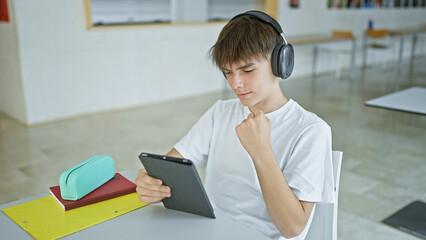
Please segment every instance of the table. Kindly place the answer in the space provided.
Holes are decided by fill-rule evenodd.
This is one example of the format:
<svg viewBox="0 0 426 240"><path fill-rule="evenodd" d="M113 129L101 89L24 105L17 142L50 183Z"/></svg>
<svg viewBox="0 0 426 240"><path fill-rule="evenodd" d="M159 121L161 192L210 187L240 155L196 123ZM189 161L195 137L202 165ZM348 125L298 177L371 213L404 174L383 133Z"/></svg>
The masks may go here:
<svg viewBox="0 0 426 240"><path fill-rule="evenodd" d="M94 226L85 229L65 237L62 239L161 239L226 239L249 239L257 240L268 239L267 237L220 214L215 211L216 219L212 219L200 216L167 209L166 210L161 203L149 205ZM0 212L0 231L3 239L33 239L30 235L22 229L10 219L2 212ZM1 209L46 196L49 193L44 193L32 197L1 205ZM137 173L133 171L122 171L121 174L132 181L136 178Z"/></svg>
<svg viewBox="0 0 426 240"><path fill-rule="evenodd" d="M412 40L412 44L410 60L410 68L412 65L413 60L415 53L415 48L417 40L417 36L420 34L425 34L426 32L426 28L422 28L424 29L410 29L394 30L390 30L389 33L390 36L399 38L399 44L398 63L397 68L398 72L401 70L404 41L404 37L407 36L413 36Z"/></svg>
<svg viewBox="0 0 426 240"><path fill-rule="evenodd" d="M426 87L415 87L417 86L399 91L379 97L366 101L365 104L367 106L377 107L382 108L401 111L405 112L409 112L424 115L426 115Z"/></svg>
<svg viewBox="0 0 426 240"><path fill-rule="evenodd" d="M301 45L313 45L314 50L313 51L313 76L316 77L316 70L318 54L318 45L334 42L350 41L352 46L351 53L350 76L353 81L355 78L355 69L356 47L356 37L352 36L336 36L329 34L316 34L314 35L306 35L291 37L288 38L290 43L294 46Z"/></svg>
<svg viewBox="0 0 426 240"><path fill-rule="evenodd" d="M399 47L398 58L397 71L399 72L401 71L402 61L404 42L404 37L407 36L413 36L412 43L411 55L410 60L410 67L412 66L412 62L414 57L416 43L417 41L417 36L421 34L425 34L426 32L426 28L421 28L419 29L404 29L396 30L398 29L388 31L389 36L399 38ZM363 49L363 57L362 66L364 69L366 64L367 48L368 50L367 41L367 36L366 32L364 32Z"/></svg>

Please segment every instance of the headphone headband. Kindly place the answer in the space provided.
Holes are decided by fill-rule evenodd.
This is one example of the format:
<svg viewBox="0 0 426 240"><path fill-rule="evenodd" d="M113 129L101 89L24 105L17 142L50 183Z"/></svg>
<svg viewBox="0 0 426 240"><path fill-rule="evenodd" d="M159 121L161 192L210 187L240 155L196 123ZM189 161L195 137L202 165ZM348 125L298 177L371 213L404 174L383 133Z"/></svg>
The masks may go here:
<svg viewBox="0 0 426 240"><path fill-rule="evenodd" d="M294 64L294 51L292 45L288 43L285 37L282 29L279 23L274 19L267 14L261 11L251 10L253 11L248 11L237 15L230 20L231 21L239 17L244 16L251 16L272 26L284 40L284 44L280 43L275 46L272 50L271 59L272 71L274 75L283 79L288 78L291 74L293 70Z"/></svg>
<svg viewBox="0 0 426 240"><path fill-rule="evenodd" d="M237 15L230 20L231 21L239 17L244 16L251 16L256 18L257 19L269 24L274 27L274 28L283 39L285 44L289 44L288 43L284 35L284 33L279 23L274 19L267 14L263 12L255 10L251 10Z"/></svg>

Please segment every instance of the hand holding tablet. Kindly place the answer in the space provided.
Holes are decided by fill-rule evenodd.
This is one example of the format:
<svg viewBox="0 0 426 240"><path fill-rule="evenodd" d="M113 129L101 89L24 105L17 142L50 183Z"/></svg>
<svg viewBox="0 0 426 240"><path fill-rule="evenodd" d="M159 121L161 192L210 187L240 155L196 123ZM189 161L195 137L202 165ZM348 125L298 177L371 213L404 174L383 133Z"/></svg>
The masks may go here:
<svg viewBox="0 0 426 240"><path fill-rule="evenodd" d="M161 202L163 198L171 196L171 191L170 187L163 185L161 180L148 175L146 169L141 169L138 173L138 178L134 181L137 185L136 191L137 191L139 196L139 200L145 203L156 203Z"/></svg>

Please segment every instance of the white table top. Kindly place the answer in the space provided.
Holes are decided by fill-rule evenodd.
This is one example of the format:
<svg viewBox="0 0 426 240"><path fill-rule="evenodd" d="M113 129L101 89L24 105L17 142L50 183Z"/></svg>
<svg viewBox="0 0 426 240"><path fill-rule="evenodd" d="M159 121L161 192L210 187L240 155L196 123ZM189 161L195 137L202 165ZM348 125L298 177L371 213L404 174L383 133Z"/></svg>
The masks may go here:
<svg viewBox="0 0 426 240"><path fill-rule="evenodd" d="M253 239L259 240L268 238L255 231L236 222L216 212L215 211L216 219L212 219L200 216L177 211L164 208L162 204L155 204L146 206L112 219L67 236L62 239L154 239L158 240L165 239L172 239L176 240L183 239L244 239L248 240ZM0 230L3 239L33 239L30 235L22 229L2 212L0 212ZM6 208L15 205L48 195L48 193L44 193L39 195L9 203L0 205L0 209ZM133 181L136 177L136 172L132 171L122 171L122 175Z"/></svg>
<svg viewBox="0 0 426 240"><path fill-rule="evenodd" d="M368 106L372 106L376 107L389 109L402 111L409 112L426 115L426 87L412 87L407 89L406 89L393 93L370 100L369 100L364 103Z"/></svg>

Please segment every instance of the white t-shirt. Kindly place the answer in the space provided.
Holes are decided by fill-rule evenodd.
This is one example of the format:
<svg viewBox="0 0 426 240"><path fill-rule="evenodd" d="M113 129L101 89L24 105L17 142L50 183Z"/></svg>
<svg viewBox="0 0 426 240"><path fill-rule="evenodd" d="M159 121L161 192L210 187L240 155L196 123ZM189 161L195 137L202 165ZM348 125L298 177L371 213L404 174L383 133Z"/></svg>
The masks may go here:
<svg viewBox="0 0 426 240"><path fill-rule="evenodd" d="M242 105L238 98L224 101L219 100L207 111L191 129L174 147L183 157L192 160L197 166L206 168L205 188L215 210L233 219L274 239L284 239L272 221L267 211L254 165L248 153L241 144L235 132L235 127L245 119L250 112L248 108ZM277 161L289 186L299 200L314 202L334 202L332 165L331 134L330 127L316 115L305 110L291 99L280 108L266 115L271 121L271 145ZM313 214L312 214L303 232L296 239L304 239L308 231Z"/></svg>

